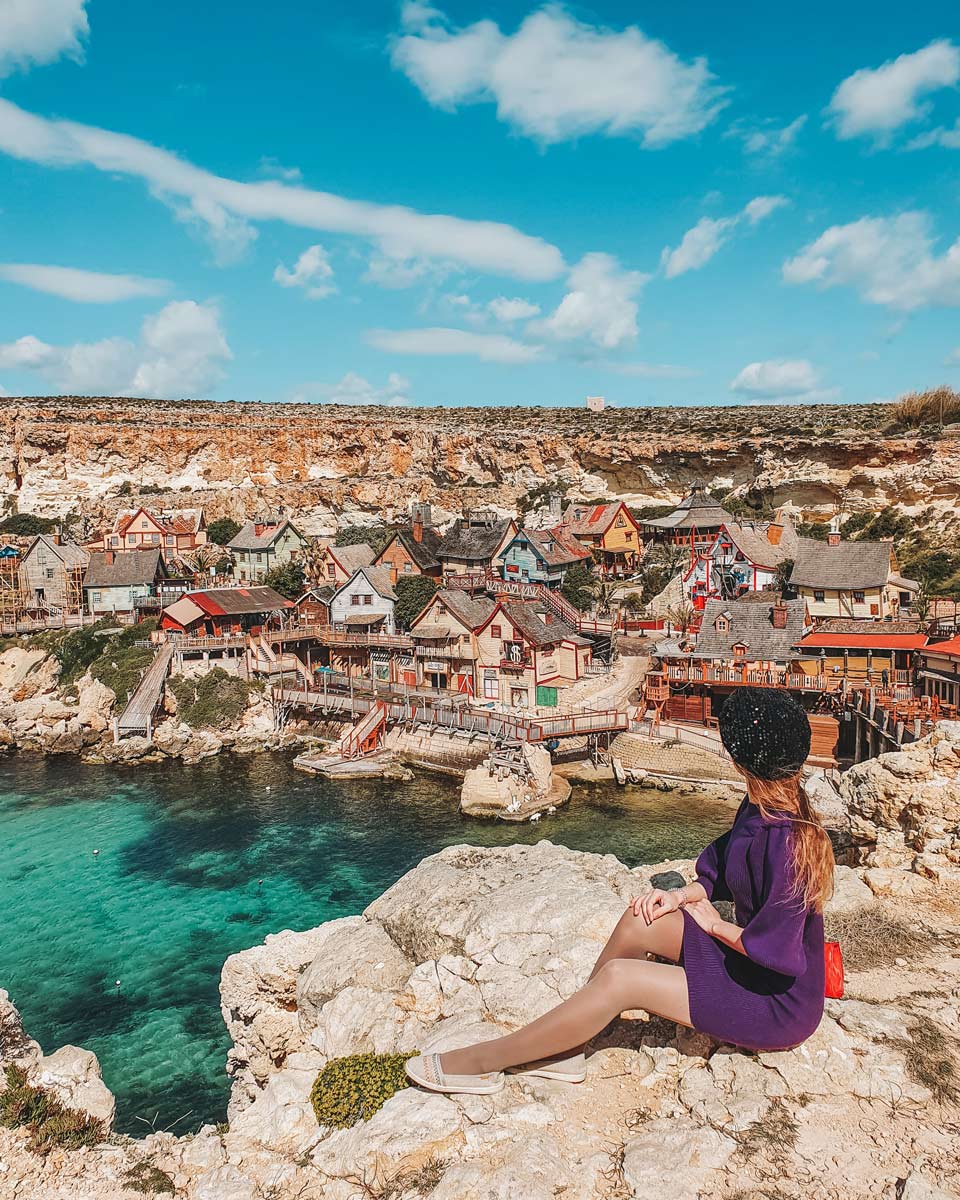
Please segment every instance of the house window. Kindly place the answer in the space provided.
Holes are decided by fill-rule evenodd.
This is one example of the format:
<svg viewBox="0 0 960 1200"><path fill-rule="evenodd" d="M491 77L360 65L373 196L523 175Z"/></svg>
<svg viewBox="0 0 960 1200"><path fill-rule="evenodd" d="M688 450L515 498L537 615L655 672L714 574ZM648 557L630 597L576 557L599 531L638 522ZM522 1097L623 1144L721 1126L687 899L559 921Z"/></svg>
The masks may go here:
<svg viewBox="0 0 960 1200"><path fill-rule="evenodd" d="M825 599L825 591L821 589L814 589L814 601L817 603L823 603Z"/></svg>
<svg viewBox="0 0 960 1200"><path fill-rule="evenodd" d="M101 594L98 590L91 593L91 602L96 605L101 603Z"/></svg>
<svg viewBox="0 0 960 1200"><path fill-rule="evenodd" d="M331 563L327 565L327 572L328 578L334 579L335 575L335 564Z"/></svg>
<svg viewBox="0 0 960 1200"><path fill-rule="evenodd" d="M628 531L625 535L625 540L628 542L632 541L633 537L633 533Z"/></svg>
<svg viewBox="0 0 960 1200"><path fill-rule="evenodd" d="M625 519L622 514L617 517L616 522L616 527L621 528L626 524Z"/></svg>
<svg viewBox="0 0 960 1200"><path fill-rule="evenodd" d="M408 575L412 573L412 564L409 562L404 562L403 567L403 573Z"/></svg>
<svg viewBox="0 0 960 1200"><path fill-rule="evenodd" d="M352 607L360 607L360 598L359 594L355 594L350 596L350 602Z"/></svg>
<svg viewBox="0 0 960 1200"><path fill-rule="evenodd" d="M483 676L483 694L485 699L497 700L499 694L498 679L498 675L496 669L484 669Z"/></svg>
<svg viewBox="0 0 960 1200"><path fill-rule="evenodd" d="M147 520L143 520L141 523L141 530L145 530L149 528L149 524Z"/></svg>
<svg viewBox="0 0 960 1200"><path fill-rule="evenodd" d="M715 627L718 632L725 633L729 631L729 620L723 616L719 616L715 622Z"/></svg>
<svg viewBox="0 0 960 1200"><path fill-rule="evenodd" d="M745 644L737 643L732 647L735 657L743 657L746 653L747 648Z"/></svg>
<svg viewBox="0 0 960 1200"><path fill-rule="evenodd" d="M157 532L151 535L151 540L154 544L158 544L160 541L160 536Z"/></svg>
<svg viewBox="0 0 960 1200"><path fill-rule="evenodd" d="M864 591L860 590L855 590L853 593L853 597L854 603L860 604L865 603L865 595Z"/></svg>
<svg viewBox="0 0 960 1200"><path fill-rule="evenodd" d="M264 560L264 556L262 552L257 552L256 556L256 560L258 564L262 564Z"/></svg>
<svg viewBox="0 0 960 1200"><path fill-rule="evenodd" d="M502 637L501 625L491 625L490 630L492 637L498 639Z"/></svg>
<svg viewBox="0 0 960 1200"><path fill-rule="evenodd" d="M373 598L372 594L363 594L363 604L366 606L372 606Z"/></svg>
<svg viewBox="0 0 960 1200"><path fill-rule="evenodd" d="M175 545L175 539L174 535L167 535L165 540L167 545Z"/></svg>
<svg viewBox="0 0 960 1200"><path fill-rule="evenodd" d="M45 573L48 580L54 580L55 572L53 568L47 568Z"/></svg>
<svg viewBox="0 0 960 1200"><path fill-rule="evenodd" d="M109 540L111 546L115 547L119 547L120 540L118 536L111 536Z"/></svg>

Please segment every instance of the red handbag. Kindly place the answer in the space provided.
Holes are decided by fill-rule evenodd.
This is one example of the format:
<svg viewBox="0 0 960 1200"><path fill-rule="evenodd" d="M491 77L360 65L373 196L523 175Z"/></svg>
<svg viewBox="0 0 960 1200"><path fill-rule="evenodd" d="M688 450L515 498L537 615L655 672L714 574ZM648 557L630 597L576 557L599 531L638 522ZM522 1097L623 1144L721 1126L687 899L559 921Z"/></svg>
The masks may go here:
<svg viewBox="0 0 960 1200"><path fill-rule="evenodd" d="M842 998L844 993L844 972L843 959L840 944L834 941L826 941L824 949L825 955L825 998Z"/></svg>

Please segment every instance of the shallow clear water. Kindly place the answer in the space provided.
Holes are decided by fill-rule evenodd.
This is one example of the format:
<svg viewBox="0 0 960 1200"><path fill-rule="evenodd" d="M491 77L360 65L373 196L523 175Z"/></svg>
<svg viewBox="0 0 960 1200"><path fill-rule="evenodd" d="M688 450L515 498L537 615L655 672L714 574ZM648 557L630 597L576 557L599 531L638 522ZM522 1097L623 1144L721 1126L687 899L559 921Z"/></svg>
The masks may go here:
<svg viewBox="0 0 960 1200"><path fill-rule="evenodd" d="M285 755L242 757L225 755L192 767L173 762L133 768L81 765L66 759L17 758L0 761L0 980L22 1012L26 1028L48 1050L67 1043L88 1047L98 1054L106 1083L117 1094L120 1130L143 1133L144 1120L183 1131L224 1117L228 1092L224 1066L228 1042L219 1009L218 977L224 958L283 928L306 929L335 917L357 913L425 855L458 841L491 846L548 839L581 850L614 853L629 865L691 855L730 824L732 808L719 802L630 788L576 787L571 805L536 825L473 821L459 817L457 783L426 774L409 783L375 781L336 784L296 772Z"/></svg>

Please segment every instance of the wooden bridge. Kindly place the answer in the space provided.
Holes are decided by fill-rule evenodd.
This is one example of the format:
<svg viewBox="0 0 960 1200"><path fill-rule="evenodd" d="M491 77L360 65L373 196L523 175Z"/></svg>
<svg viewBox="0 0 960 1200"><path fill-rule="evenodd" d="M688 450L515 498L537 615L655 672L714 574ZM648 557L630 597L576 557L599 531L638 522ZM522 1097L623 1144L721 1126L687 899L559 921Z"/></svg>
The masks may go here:
<svg viewBox="0 0 960 1200"><path fill-rule="evenodd" d="M536 743L557 739L623 732L629 728L629 714L615 710L561 714L552 716L526 715L473 706L465 703L465 697L419 693L353 692L285 687L275 687L272 692L276 711L285 713L294 708L350 718L367 713L382 703L387 723L485 736L491 740Z"/></svg>
<svg viewBox="0 0 960 1200"><path fill-rule="evenodd" d="M152 736L153 720L162 698L165 680L176 648L170 644L161 644L153 661L143 674L131 694L123 711L114 723L114 740L131 735Z"/></svg>

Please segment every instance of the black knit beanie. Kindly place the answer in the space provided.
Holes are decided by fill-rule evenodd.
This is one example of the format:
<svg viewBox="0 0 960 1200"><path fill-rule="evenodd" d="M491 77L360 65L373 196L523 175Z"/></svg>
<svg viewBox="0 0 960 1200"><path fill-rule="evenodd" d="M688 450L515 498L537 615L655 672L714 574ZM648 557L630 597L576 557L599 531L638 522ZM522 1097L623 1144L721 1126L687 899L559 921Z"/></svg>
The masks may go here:
<svg viewBox="0 0 960 1200"><path fill-rule="evenodd" d="M796 774L802 767L809 753L811 741L810 725L805 710L788 692L782 690L742 687L733 692L723 705L718 716L719 730L723 744L736 764L754 776L766 780L782 779Z"/></svg>

